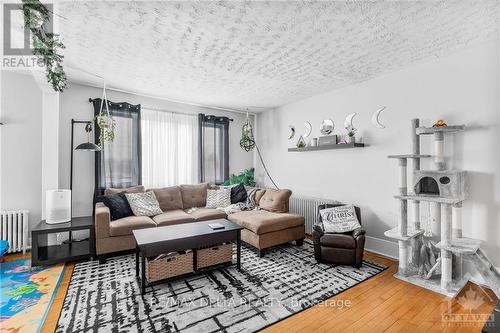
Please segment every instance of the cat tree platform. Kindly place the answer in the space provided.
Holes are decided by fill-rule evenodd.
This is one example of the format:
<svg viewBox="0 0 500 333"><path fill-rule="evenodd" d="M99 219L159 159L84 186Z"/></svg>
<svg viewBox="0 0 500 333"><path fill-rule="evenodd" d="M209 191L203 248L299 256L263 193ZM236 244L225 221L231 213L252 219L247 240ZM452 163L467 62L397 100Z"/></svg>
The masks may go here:
<svg viewBox="0 0 500 333"><path fill-rule="evenodd" d="M446 245L440 242L435 246L438 248L450 251L454 253L461 254L473 254L477 252L481 245L482 241L476 239L466 238L453 238L450 243Z"/></svg>
<svg viewBox="0 0 500 333"><path fill-rule="evenodd" d="M453 298L456 297L467 283L468 279L457 280L453 279L448 290L441 287L441 280L440 276L434 276L430 279L426 280L416 274L407 276L404 276L398 273L393 276L403 281L408 282L423 288L436 292L445 296Z"/></svg>
<svg viewBox="0 0 500 333"><path fill-rule="evenodd" d="M465 130L465 125L458 125L456 126L452 126L432 127L420 127L416 128L416 134L419 135L429 135L437 133L455 133L460 132Z"/></svg>
<svg viewBox="0 0 500 333"><path fill-rule="evenodd" d="M389 230L384 233L385 236L398 240L406 241L421 235L424 233L424 230L408 230L405 235L402 235L398 227Z"/></svg>
<svg viewBox="0 0 500 333"><path fill-rule="evenodd" d="M430 195L395 195L394 198L402 200L420 201L424 201L438 203L454 205L460 204L463 200L462 199L452 198L446 198Z"/></svg>

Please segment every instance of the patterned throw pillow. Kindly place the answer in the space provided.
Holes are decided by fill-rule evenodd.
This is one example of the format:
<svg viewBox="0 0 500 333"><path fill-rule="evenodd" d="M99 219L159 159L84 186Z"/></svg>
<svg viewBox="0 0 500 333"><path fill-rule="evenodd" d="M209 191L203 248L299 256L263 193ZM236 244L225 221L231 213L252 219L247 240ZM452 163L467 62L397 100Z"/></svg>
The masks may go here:
<svg viewBox="0 0 500 333"><path fill-rule="evenodd" d="M221 188L217 190L213 190L209 189L207 191L207 200L206 207L209 208L224 208L230 205L231 205L231 189L229 188Z"/></svg>
<svg viewBox="0 0 500 333"><path fill-rule="evenodd" d="M259 189L253 188L249 188L247 191L246 207L250 210L254 209L256 206L255 195L258 190Z"/></svg>
<svg viewBox="0 0 500 333"><path fill-rule="evenodd" d="M320 214L323 222L323 226L326 233L341 233L348 232L361 227L356 215L355 209L353 205L344 205L342 206L333 207L320 210Z"/></svg>
<svg viewBox="0 0 500 333"><path fill-rule="evenodd" d="M149 191L144 193L125 193L130 206L135 216L153 216L158 215L163 213L160 208L159 203L153 191Z"/></svg>

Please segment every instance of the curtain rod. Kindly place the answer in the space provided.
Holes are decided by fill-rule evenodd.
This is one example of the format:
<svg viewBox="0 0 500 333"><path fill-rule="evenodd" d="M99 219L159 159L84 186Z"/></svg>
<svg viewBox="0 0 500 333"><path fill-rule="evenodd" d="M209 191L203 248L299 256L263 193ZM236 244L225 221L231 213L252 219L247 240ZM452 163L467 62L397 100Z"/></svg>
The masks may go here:
<svg viewBox="0 0 500 333"><path fill-rule="evenodd" d="M176 114L186 115L196 117L199 115L195 113L180 112L178 111L173 111L165 109L150 107L140 104L142 108L150 110L164 112ZM96 99L89 98L89 102L91 103ZM234 119L228 117L229 121L234 121ZM116 103L119 104L120 104L120 102ZM125 103L127 102L122 102ZM211 115L214 116L216 115Z"/></svg>
<svg viewBox="0 0 500 333"><path fill-rule="evenodd" d="M177 111L173 111L165 109L150 107L143 105L141 105L142 108L150 110L164 112L176 114L186 115L196 117L199 115L196 113L190 113ZM234 121L234 119L228 117L229 121ZM212 115L208 115L211 116L217 117L219 116Z"/></svg>

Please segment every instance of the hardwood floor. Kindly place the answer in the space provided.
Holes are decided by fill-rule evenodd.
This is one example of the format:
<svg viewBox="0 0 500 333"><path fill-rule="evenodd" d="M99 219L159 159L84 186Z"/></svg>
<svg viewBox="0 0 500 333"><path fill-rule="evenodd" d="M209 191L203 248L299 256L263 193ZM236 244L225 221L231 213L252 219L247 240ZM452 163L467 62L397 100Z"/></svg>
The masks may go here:
<svg viewBox="0 0 500 333"><path fill-rule="evenodd" d="M466 326L461 323L450 323L448 327L442 317L449 313L450 306L453 314L465 314L470 313L458 303L458 299L470 289L485 300L473 313L490 314L496 302L496 296L488 289L483 289L470 282L456 299L451 299L394 278L393 274L397 271L397 263L393 260L365 251L365 259L370 259L390 266L387 270L366 281L331 298L327 304L309 308L285 320L279 322L264 330L265 333L284 332L368 332L372 333L385 332L480 332L486 318L470 323ZM340 306L349 302L349 306Z"/></svg>
<svg viewBox="0 0 500 333"><path fill-rule="evenodd" d="M365 259L370 259L390 266L387 270L364 282L333 297L323 304L312 307L275 324L263 330L264 333L285 332L368 332L372 333L389 332L480 332L486 318L481 317L465 325L461 323L457 323L442 321L451 310L452 315L477 314L490 314L497 300L495 295L488 289L484 289L472 283L468 284L457 298L452 299L399 280L393 277L397 269L397 263L393 260L365 251ZM60 285L43 326L41 333L54 332L70 280L74 264L68 264ZM472 312L461 306L458 300L468 292L475 292L478 307ZM7 260L14 260L23 257L19 255L9 255Z"/></svg>

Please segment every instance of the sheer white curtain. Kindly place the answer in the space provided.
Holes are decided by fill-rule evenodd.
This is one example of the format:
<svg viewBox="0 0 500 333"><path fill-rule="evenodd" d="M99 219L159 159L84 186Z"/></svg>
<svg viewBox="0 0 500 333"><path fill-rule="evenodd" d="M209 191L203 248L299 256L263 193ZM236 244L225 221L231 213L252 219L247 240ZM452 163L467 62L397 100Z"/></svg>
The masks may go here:
<svg viewBox="0 0 500 333"><path fill-rule="evenodd" d="M197 115L187 115L160 111L150 110L144 107L141 112L142 162L142 184L148 188L154 188L179 185L184 184L193 184L198 182L198 122Z"/></svg>

